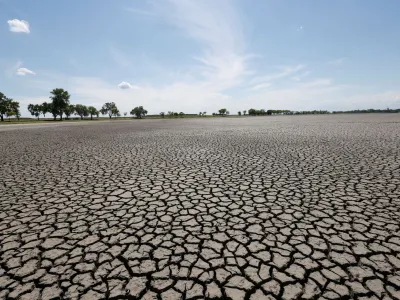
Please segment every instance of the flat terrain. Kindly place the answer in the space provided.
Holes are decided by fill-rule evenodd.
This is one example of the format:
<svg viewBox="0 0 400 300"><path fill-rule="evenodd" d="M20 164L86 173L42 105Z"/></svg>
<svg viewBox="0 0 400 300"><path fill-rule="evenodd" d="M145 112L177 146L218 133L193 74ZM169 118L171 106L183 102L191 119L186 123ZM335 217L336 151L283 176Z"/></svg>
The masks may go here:
<svg viewBox="0 0 400 300"><path fill-rule="evenodd" d="M232 298L243 299L400 299L400 114L298 116L96 122L89 122L0 127L0 299L172 299Z"/></svg>

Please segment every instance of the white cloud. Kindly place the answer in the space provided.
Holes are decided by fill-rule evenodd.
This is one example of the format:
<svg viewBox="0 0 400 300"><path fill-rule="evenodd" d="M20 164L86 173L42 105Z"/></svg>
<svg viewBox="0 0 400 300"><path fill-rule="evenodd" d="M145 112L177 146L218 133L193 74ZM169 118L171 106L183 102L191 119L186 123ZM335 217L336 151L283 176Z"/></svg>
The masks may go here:
<svg viewBox="0 0 400 300"><path fill-rule="evenodd" d="M220 91L231 88L242 82L243 78L249 74L247 63L250 57L245 51L245 41L241 22L233 5L233 2L225 0L215 1L206 0L202 1L168 0L154 3L154 11L166 21L185 33L190 38L200 44L200 52L193 57L199 64L192 66L194 73L198 75L199 83L205 85L209 89Z"/></svg>
<svg viewBox="0 0 400 300"><path fill-rule="evenodd" d="M377 91L374 97L366 97L367 93L360 87L351 87L338 84L321 74L320 78L310 78L310 72L304 64L294 64L256 73L251 60L255 57L248 49L240 18L235 10L233 1L226 0L210 1L165 0L152 2L148 1L152 10L144 12L132 10L133 13L148 15L150 20L154 14L156 23L161 20L174 28L196 43L196 52L188 54L193 58L193 62L178 69L171 69L154 61L147 55L138 58L113 46L109 47L110 55L118 66L127 68L123 71L133 70L132 65L139 65L159 77L163 78L163 83L155 83L157 79L147 82L144 76L140 81L140 88L124 81L117 85L101 78L48 76L48 81L34 83L36 89L41 88L40 94L47 98L46 93L55 86L62 86L71 92L71 103L94 104L98 109L104 103L113 99L121 111L129 111L135 106L144 105L150 114L157 114L162 111L182 111L186 113L196 113L200 111L215 112L222 107L227 107L231 112L252 108L305 110L310 109L356 109L354 108L389 106L399 101L396 97L400 95L400 91ZM262 69L262 63L256 66Z"/></svg>
<svg viewBox="0 0 400 300"><path fill-rule="evenodd" d="M304 30L303 26L301 26L297 28L298 33L299 32Z"/></svg>
<svg viewBox="0 0 400 300"><path fill-rule="evenodd" d="M36 73L26 68L18 68L16 71L16 75L23 76L27 75L28 74L33 75L37 74Z"/></svg>
<svg viewBox="0 0 400 300"><path fill-rule="evenodd" d="M158 87L151 85L142 85L138 88L128 89L124 90L118 89L103 80L96 78L90 78L81 77L77 78L72 78L68 79L69 85L64 87L72 94L71 101L73 103L75 98L84 104L89 103L104 103L113 98L121 111L130 111L134 106L143 105L148 110L150 114L157 114L162 111L182 111L186 113L194 113L199 111L216 112L218 107L230 106L235 99L231 97L203 87L205 86L180 82L169 85Z"/></svg>
<svg viewBox="0 0 400 300"><path fill-rule="evenodd" d="M358 86L348 86L335 84L331 79L321 78L299 83L293 83L289 86L279 88L273 87L255 90L247 96L241 96L235 93L231 95L208 89L201 85L181 82L163 86L156 86L148 84L141 85L139 89L131 89L121 90L99 78L79 77L75 78L63 78L63 82L68 82L63 87L71 93L71 102L92 105L98 108L113 98L121 112L129 111L135 106L142 105L152 114L157 114L162 111L182 111L186 113L196 113L200 111L206 111L210 114L225 106L230 112L252 108L304 110L320 109L337 110L343 110L373 108L400 108L400 90L387 91L382 90L371 93ZM21 110L24 117L29 115L26 109L27 103L36 103L49 100L46 90L41 97L13 97L22 101ZM49 89L56 86L55 82L48 82Z"/></svg>
<svg viewBox="0 0 400 300"><path fill-rule="evenodd" d="M139 87L131 85L130 83L126 82L122 81L124 82L122 82L117 86L121 89L138 89Z"/></svg>
<svg viewBox="0 0 400 300"><path fill-rule="evenodd" d="M21 33L25 33L29 34L30 32L30 27L28 22L23 20L14 19L12 20L8 20L7 22L9 26L9 30L12 32Z"/></svg>

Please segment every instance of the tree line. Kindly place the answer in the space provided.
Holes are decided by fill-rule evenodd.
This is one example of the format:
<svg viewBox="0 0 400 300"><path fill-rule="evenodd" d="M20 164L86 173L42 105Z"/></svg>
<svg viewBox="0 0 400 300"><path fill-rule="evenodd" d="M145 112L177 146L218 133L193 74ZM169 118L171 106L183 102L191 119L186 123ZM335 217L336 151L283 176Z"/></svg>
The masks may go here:
<svg viewBox="0 0 400 300"><path fill-rule="evenodd" d="M392 109L386 108L388 109L370 109L358 110L340 111L335 111L331 112L334 114L347 113L400 113L400 109Z"/></svg>
<svg viewBox="0 0 400 300"><path fill-rule="evenodd" d="M248 110L248 115L254 116L267 115L290 115L309 114L326 114L330 113L330 112L326 110L322 110L302 111L280 110L275 110L255 109L252 108ZM246 111L243 111L243 114L246 115ZM241 115L240 111L238 114Z"/></svg>
<svg viewBox="0 0 400 300"><path fill-rule="evenodd" d="M160 115L163 118L167 117L166 116L170 118L174 118L181 117L181 118L185 116L185 113L181 112L168 111L167 114L164 112L160 112L159 116Z"/></svg>
<svg viewBox="0 0 400 300"><path fill-rule="evenodd" d="M45 117L48 113L52 114L55 121L58 116L62 121L64 114L66 119L70 119L71 115L77 115L82 119L89 116L92 121L94 116L99 117L100 113L103 115L108 115L110 119L113 117L120 117L121 113L114 102L107 102L99 110L93 106L88 106L81 104L70 104L70 94L64 89L57 88L51 91L50 102L44 102L41 104L28 104L28 111L39 120L41 114ZM134 108L130 113L132 115L141 118L147 114L147 110L144 109L142 105ZM124 116L125 118L128 112L124 112Z"/></svg>
<svg viewBox="0 0 400 300"><path fill-rule="evenodd" d="M62 121L64 114L66 119L68 119L74 114L78 116L82 119L89 116L89 114L92 120L94 116L99 116L99 111L95 107L91 106L87 106L80 104L71 104L69 100L70 100L70 94L65 90L60 88L56 88L51 91L50 102L44 102L41 104L28 104L28 110L31 114L39 120L41 114L46 118L46 114L51 114L55 120L59 116Z"/></svg>
<svg viewBox="0 0 400 300"><path fill-rule="evenodd" d="M98 118L100 114L106 115L110 118L120 117L121 113L114 102L106 102L99 110L93 106L88 106L81 104L70 104L70 94L65 90L61 88L55 88L50 93L50 101L39 104L28 104L28 111L39 120L41 115L51 114L55 121L58 116L62 120L64 116L67 120L73 115L79 116L82 119L90 116L90 120L95 116ZM400 113L400 109L368 109L362 110L334 111L330 112L326 110L297 111L287 110L270 110L249 108L249 110L238 111L238 116L245 115L255 116L270 115L289 115L312 114L323 114L356 113ZM21 116L19 102L7 97L0 91L0 118L3 122L5 117L15 117L19 120ZM141 119L147 115L148 111L141 106L137 106L130 111L131 116ZM159 114L162 118L169 117L184 117L186 113L180 112L168 111L167 113L163 112ZM220 108L217 113L212 113L212 116L227 116L231 113L225 108ZM207 112L199 112L198 116L207 116ZM128 112L123 112L125 118ZM192 114L186 116L196 116L196 114Z"/></svg>
<svg viewBox="0 0 400 300"><path fill-rule="evenodd" d="M359 110L337 111L332 111L332 112L325 110L316 110L302 111L280 110L249 109L248 114L253 116L264 115L293 115L324 114L328 114L357 113L400 113L400 109L392 109L386 108L388 109L367 109ZM241 112L239 110L238 115L241 115ZM246 115L246 111L243 111L243 114Z"/></svg>

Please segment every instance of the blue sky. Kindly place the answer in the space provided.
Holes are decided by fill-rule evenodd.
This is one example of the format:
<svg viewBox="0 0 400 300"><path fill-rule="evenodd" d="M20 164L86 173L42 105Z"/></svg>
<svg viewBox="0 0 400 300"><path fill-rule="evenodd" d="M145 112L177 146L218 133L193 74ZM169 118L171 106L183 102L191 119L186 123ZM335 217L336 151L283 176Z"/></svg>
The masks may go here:
<svg viewBox="0 0 400 300"><path fill-rule="evenodd" d="M276 1L262 0L243 1L175 0L144 1L78 0L61 1L47 0L0 0L0 91L20 102L23 115L27 115L26 108L27 103L40 103L48 100L50 89L63 88L71 92L71 102L101 107L104 102L115 101L122 113L142 104L151 114L169 110L190 113L202 111L215 112L224 106L232 113L251 108L303 110L314 109L340 110L344 109L400 107L400 2L396 0L377 1L367 0Z"/></svg>

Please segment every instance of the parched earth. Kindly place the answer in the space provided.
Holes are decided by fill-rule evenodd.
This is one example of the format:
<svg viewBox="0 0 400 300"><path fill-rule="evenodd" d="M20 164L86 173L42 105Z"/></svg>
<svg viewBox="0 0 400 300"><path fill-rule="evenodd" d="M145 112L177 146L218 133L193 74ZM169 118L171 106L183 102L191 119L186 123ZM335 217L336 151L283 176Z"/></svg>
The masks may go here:
<svg viewBox="0 0 400 300"><path fill-rule="evenodd" d="M264 117L96 122L38 126L0 126L0 299L206 299L400 299L400 114Z"/></svg>

